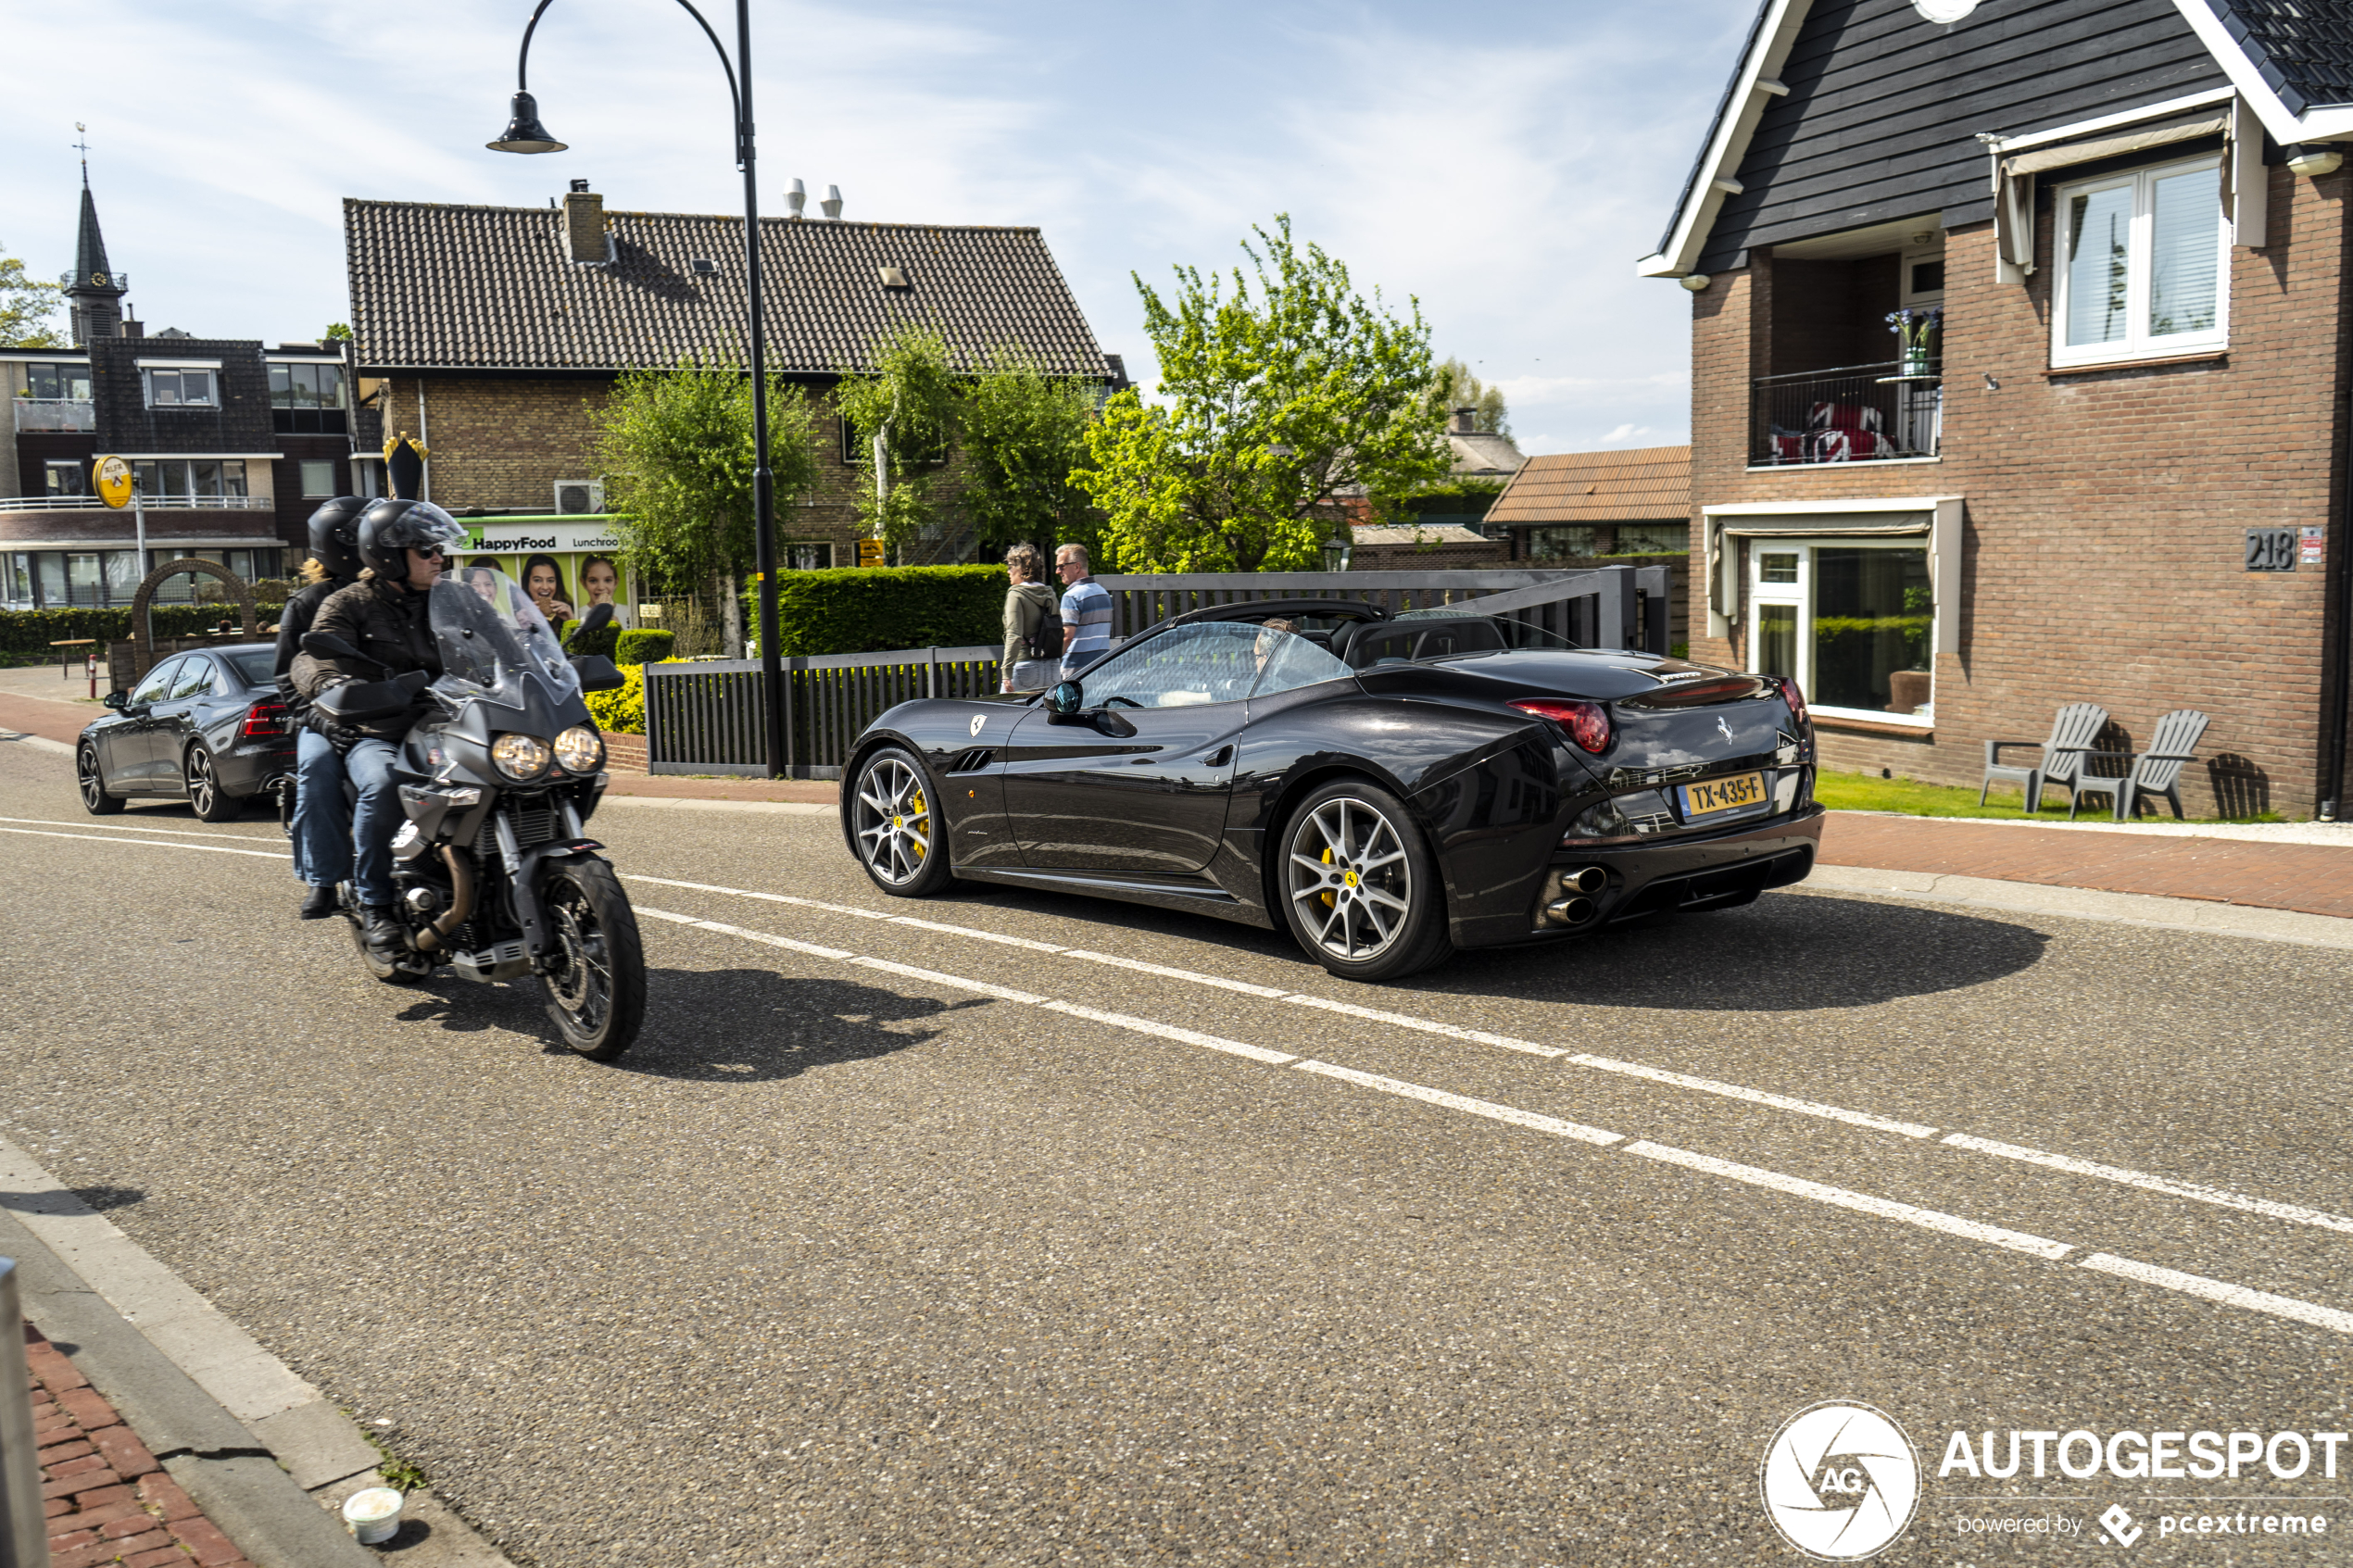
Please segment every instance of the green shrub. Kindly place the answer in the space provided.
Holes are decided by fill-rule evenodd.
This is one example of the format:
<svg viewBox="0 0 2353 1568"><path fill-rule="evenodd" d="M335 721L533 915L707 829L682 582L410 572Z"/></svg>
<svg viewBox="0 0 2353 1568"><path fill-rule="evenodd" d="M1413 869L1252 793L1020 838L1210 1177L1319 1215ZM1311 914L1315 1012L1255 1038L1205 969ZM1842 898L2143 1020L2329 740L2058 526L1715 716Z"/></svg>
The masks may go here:
<svg viewBox="0 0 2353 1568"><path fill-rule="evenodd" d="M68 639L94 638L102 644L131 639L132 633L128 606L108 608L73 608L35 610L0 610L0 654L49 656L55 653L48 644ZM206 604L151 606L151 623L157 638L190 636L211 631L224 620L241 626L241 613L235 605ZM283 608L282 604L257 604L257 622L264 627L275 622Z"/></svg>
<svg viewBox="0 0 2353 1568"><path fill-rule="evenodd" d="M626 668L667 661L672 658L677 633L668 629L635 629L621 631L611 656L616 663Z"/></svg>
<svg viewBox="0 0 2353 1568"><path fill-rule="evenodd" d="M567 621L560 630L560 638L567 653L574 656L598 655L613 658L617 640L624 630L616 622L610 622L594 633L584 633L580 621Z"/></svg>
<svg viewBox="0 0 2353 1568"><path fill-rule="evenodd" d="M600 730L610 734L641 734L645 733L645 676L643 664L623 663L623 686L610 691L585 694L585 701ZM665 659L647 661L657 663L675 661Z"/></svg>
<svg viewBox="0 0 2353 1568"><path fill-rule="evenodd" d="M1008 575L1002 566L971 566L847 569L780 572L778 579L779 654L782 658L1000 643ZM746 596L746 625L756 633L758 611L756 596Z"/></svg>

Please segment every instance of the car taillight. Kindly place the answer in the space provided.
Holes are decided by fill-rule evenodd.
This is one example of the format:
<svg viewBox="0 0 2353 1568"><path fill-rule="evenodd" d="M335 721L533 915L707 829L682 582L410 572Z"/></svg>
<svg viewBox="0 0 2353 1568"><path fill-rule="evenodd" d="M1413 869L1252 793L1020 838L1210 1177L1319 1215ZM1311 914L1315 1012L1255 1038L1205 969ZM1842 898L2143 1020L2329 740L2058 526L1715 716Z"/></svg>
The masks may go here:
<svg viewBox="0 0 2353 1568"><path fill-rule="evenodd" d="M241 730L241 739L267 739L286 734L287 705L280 701L265 700L256 702L249 710Z"/></svg>
<svg viewBox="0 0 2353 1568"><path fill-rule="evenodd" d="M1779 680L1784 699L1795 719L1802 724L1806 721L1806 712L1801 690L1793 677L1780 675Z"/></svg>
<svg viewBox="0 0 2353 1568"><path fill-rule="evenodd" d="M1608 747L1613 733L1608 710L1600 703L1578 699L1529 699L1511 702L1511 708L1561 724L1579 747L1597 755Z"/></svg>

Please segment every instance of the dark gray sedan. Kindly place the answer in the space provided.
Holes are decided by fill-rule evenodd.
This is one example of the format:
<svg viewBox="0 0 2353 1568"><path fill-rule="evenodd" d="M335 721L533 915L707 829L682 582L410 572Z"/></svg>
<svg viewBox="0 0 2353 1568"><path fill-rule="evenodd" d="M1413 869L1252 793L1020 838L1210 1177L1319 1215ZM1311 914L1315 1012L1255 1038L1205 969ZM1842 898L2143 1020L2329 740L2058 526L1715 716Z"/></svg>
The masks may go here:
<svg viewBox="0 0 2353 1568"><path fill-rule="evenodd" d="M82 802L93 815L122 811L128 797L186 799L202 821L216 822L236 818L254 797L271 791L294 771L296 740L287 728L285 707L273 683L274 646L270 644L243 644L170 655L157 663L128 694L113 693L105 700L113 712L87 725L77 745L77 777Z"/></svg>

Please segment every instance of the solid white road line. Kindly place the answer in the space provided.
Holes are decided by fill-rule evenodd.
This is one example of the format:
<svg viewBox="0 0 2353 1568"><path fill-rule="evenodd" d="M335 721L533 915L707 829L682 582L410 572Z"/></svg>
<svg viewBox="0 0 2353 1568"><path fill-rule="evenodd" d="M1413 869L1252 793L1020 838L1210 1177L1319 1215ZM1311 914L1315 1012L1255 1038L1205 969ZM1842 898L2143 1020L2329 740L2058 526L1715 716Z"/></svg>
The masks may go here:
<svg viewBox="0 0 2353 1568"><path fill-rule="evenodd" d="M1299 1060L1288 1053L1212 1035L1153 1021L1097 1010L1060 1000L1048 1000L1041 1004L1045 1009L1112 1026L1219 1051L1277 1066L1293 1063Z"/></svg>
<svg viewBox="0 0 2353 1568"><path fill-rule="evenodd" d="M88 841L139 847L160 847L248 856L283 861L291 859L291 853L240 849L210 845L179 843L162 840L109 838L99 834L44 832L25 828L0 827L0 832L22 835Z"/></svg>
<svg viewBox="0 0 2353 1568"><path fill-rule="evenodd" d="M1380 1010L1376 1010L1306 994L1288 994L1281 998L1285 1001L1347 1015L1546 1058L1558 1058L1570 1054L1566 1049Z"/></svg>
<svg viewBox="0 0 2353 1568"><path fill-rule="evenodd" d="M1867 1113L1784 1097L1726 1083L1580 1053L1567 1059L1578 1065L1674 1085L1916 1138L1927 1138L1936 1133L1935 1127L1887 1119Z"/></svg>
<svg viewBox="0 0 2353 1568"><path fill-rule="evenodd" d="M2353 1313L2205 1277L2143 1263L2105 1253L2095 1253L2081 1261L2082 1267L2230 1306L2259 1311L2345 1334L2353 1334Z"/></svg>
<svg viewBox="0 0 2353 1568"><path fill-rule="evenodd" d="M1197 1046L1602 1147L1806 1199L2057 1262L2080 1248L2072 1244L1674 1148L1498 1104L1143 1020L1034 996L988 983L861 956L837 954L852 963L939 985L1003 997L1112 1026ZM2234 1307L2353 1335L2353 1313L2099 1252L2080 1260L2080 1266ZM837 956L837 951L667 911L641 909L637 912L694 928L732 935L819 956Z"/></svg>
<svg viewBox="0 0 2353 1568"><path fill-rule="evenodd" d="M181 835L190 837L219 837L247 842L269 841L268 834L243 834L221 832L191 825L187 826L159 827L106 822L94 819L62 822L42 819L20 819L0 816L0 822L22 823L32 826L83 829L95 831Z"/></svg>
<svg viewBox="0 0 2353 1568"><path fill-rule="evenodd" d="M1166 967L964 927L750 890L631 874L635 880L861 915L866 918L1116 965L1173 979L1201 983L1414 1030L1547 1058L1565 1058L1572 1064L1912 1138L1934 1137L1935 1127L1567 1049L1404 1014ZM2296 1223L2353 1233L2353 1220L2322 1210L1957 1134L1941 1139L1946 1145L1974 1152L2045 1165L2053 1169Z"/></svg>
<svg viewBox="0 0 2353 1568"><path fill-rule="evenodd" d="M1681 1166L1777 1191L2029 1254L2056 1261L2075 1249L2074 1246L1906 1204L1644 1141L1628 1145L1624 1152Z"/></svg>
<svg viewBox="0 0 2353 1568"><path fill-rule="evenodd" d="M2296 1205L2278 1202L2211 1187L1961 1134L1953 1134L1941 1140L1945 1145L2077 1174L2090 1176L2169 1196L2253 1212L2290 1222L2353 1234L2353 1218Z"/></svg>
<svg viewBox="0 0 2353 1568"><path fill-rule="evenodd" d="M636 915L699 928L820 958L847 961L856 956L846 950L828 947L724 923L637 905L633 908Z"/></svg>
<svg viewBox="0 0 2353 1568"><path fill-rule="evenodd" d="M1626 1135L1567 1121L1307 1059L1294 1063L1298 1070L1351 1083L1362 1086L1576 1140L1604 1147L1624 1143Z"/></svg>

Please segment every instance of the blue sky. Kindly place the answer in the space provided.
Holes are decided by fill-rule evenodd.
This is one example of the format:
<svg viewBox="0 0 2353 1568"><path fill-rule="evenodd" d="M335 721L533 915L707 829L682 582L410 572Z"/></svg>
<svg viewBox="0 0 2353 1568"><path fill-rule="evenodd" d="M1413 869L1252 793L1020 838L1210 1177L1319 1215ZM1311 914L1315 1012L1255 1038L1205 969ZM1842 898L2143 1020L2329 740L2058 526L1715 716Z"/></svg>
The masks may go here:
<svg viewBox="0 0 2353 1568"><path fill-rule="evenodd" d="M1440 355L1459 354L1509 395L1514 429L1531 452L1657 445L1687 438L1688 297L1669 282L1635 279L1631 263L1652 248L1748 24L1751 0L1702 0L1672 9L1559 0L1467 6L1320 3L850 5L752 0L763 210L780 212L790 178L842 187L851 219L1040 225L1104 346L1150 374L1131 270L1164 284L1174 262L1229 268L1250 226L1280 211L1396 305L1417 295ZM527 0L413 0L394 7L233 0L0 0L0 37L16 67L0 117L0 244L43 276L69 267L78 176L73 123L88 123L92 177L111 254L143 320L206 335L304 339L347 315L339 218L342 196L539 206L582 175L617 209L740 211L722 77L700 31L664 0L556 0L534 42L531 83L567 154L524 158L483 149L503 124ZM127 64L118 78L94 60L93 39Z"/></svg>

